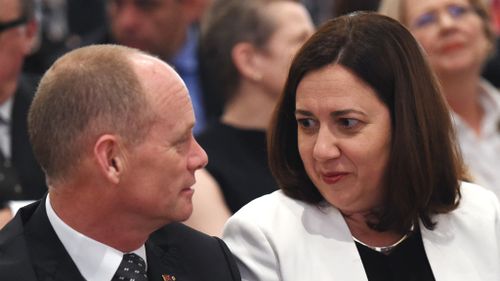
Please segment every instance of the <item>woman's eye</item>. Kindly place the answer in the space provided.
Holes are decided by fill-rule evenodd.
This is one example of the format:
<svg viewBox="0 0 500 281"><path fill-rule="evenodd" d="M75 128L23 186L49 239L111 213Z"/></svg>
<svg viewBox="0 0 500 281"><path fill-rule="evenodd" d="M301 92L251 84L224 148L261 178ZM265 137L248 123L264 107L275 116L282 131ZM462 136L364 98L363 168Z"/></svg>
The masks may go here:
<svg viewBox="0 0 500 281"><path fill-rule="evenodd" d="M347 128L347 129L356 127L360 122L359 120L351 118L343 118L339 120L340 125L345 128Z"/></svg>
<svg viewBox="0 0 500 281"><path fill-rule="evenodd" d="M311 128L315 126L315 121L313 119L307 118L300 118L302 119L297 119L298 126L306 129Z"/></svg>
<svg viewBox="0 0 500 281"><path fill-rule="evenodd" d="M433 24L437 22L437 17L435 13L429 12L424 14L423 14L416 19L414 23L414 26L418 28L422 28Z"/></svg>
<svg viewBox="0 0 500 281"><path fill-rule="evenodd" d="M450 16L454 18L458 18L462 16L468 12L469 10L469 8L464 6L456 5L450 5L447 9L448 12Z"/></svg>

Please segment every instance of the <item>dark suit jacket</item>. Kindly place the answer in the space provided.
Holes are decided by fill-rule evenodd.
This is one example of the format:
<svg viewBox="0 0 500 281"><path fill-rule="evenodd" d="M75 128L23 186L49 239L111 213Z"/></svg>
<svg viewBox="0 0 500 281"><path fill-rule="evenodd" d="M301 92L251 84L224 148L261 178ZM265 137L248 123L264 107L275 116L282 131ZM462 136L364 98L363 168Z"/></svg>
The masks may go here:
<svg viewBox="0 0 500 281"><path fill-rule="evenodd" d="M0 231L0 281L75 281L84 280L80 273L54 231L46 215L45 202L41 200L23 208L19 211L13 220ZM146 243L146 250L149 281L163 281L162 275L175 276L175 281L226 281L241 280L234 258L223 241L215 237L208 236L179 223L172 223L152 234Z"/></svg>
<svg viewBox="0 0 500 281"><path fill-rule="evenodd" d="M17 90L14 97L11 119L10 133L11 141L11 160L19 182L21 186L21 190L14 191L14 185L9 185L3 186L0 190L0 201L15 200L39 200L47 191L44 174L34 156L29 139L27 125L27 117L29 109L38 81L38 77L34 77L23 75L20 80Z"/></svg>

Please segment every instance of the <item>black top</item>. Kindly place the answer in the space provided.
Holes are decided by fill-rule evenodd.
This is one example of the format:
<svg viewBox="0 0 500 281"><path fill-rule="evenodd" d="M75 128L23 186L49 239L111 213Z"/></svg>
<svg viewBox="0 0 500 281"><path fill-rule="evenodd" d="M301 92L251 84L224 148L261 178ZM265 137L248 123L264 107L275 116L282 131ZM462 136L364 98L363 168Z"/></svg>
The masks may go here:
<svg viewBox="0 0 500 281"><path fill-rule="evenodd" d="M253 130L241 129L219 123L214 123L203 133L197 137L198 142L206 151L208 155L209 161L206 167L208 171L216 180L221 188L226 202L230 210L234 213L247 203L256 198L274 191L278 188L276 183L270 172L267 160L266 137L265 132L260 130Z"/></svg>
<svg viewBox="0 0 500 281"><path fill-rule="evenodd" d="M434 277L423 246L420 230L416 229L410 236L387 255L378 252L357 242L356 245L359 252L369 281L398 281L402 280L409 281L435 281Z"/></svg>
<svg viewBox="0 0 500 281"><path fill-rule="evenodd" d="M44 174L34 156L28 134L27 121L28 111L38 83L39 77L27 75L22 75L19 81L17 90L14 96L12 111L10 128L11 148L11 154L10 165L5 165L6 163L2 157L0 163L0 194L0 204L10 200L39 200L47 191Z"/></svg>

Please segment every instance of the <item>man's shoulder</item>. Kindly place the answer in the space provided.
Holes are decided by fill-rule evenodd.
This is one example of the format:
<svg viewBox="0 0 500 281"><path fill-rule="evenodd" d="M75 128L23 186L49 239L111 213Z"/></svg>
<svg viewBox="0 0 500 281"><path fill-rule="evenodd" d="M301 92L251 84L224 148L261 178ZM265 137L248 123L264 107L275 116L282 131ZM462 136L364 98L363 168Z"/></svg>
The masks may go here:
<svg viewBox="0 0 500 281"><path fill-rule="evenodd" d="M31 216L39 203L36 202L21 209L12 220L5 227L0 230L0 276L2 281L17 280L36 280L29 255L25 237L24 226L26 222Z"/></svg>
<svg viewBox="0 0 500 281"><path fill-rule="evenodd" d="M194 248L198 249L202 248L212 249L220 251L221 250L216 248L219 247L220 239L205 234L189 227L181 223L171 223L161 228L152 234L150 240L159 246L163 245L167 247L175 246L177 248L184 248L189 249Z"/></svg>
<svg viewBox="0 0 500 281"><path fill-rule="evenodd" d="M160 248L175 259L177 263L182 264L182 268L189 269L191 277L195 280L204 280L203 276L211 276L218 280L240 280L240 276L233 256L223 241L216 237L210 236L189 227L181 223L171 223L154 232L150 237L149 242Z"/></svg>

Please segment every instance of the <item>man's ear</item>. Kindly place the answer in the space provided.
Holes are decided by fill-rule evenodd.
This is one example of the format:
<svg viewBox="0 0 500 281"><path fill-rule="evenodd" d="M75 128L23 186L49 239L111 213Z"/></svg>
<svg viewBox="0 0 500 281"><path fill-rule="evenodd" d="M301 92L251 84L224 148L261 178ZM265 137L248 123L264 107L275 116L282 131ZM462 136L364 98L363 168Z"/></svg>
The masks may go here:
<svg viewBox="0 0 500 281"><path fill-rule="evenodd" d="M39 38L37 37L39 36L38 31L38 24L37 20L33 19L28 21L25 25L24 30L24 41L25 41L23 46L25 55L29 55L30 54L38 43Z"/></svg>
<svg viewBox="0 0 500 281"><path fill-rule="evenodd" d="M255 47L251 44L246 42L236 43L231 52L231 56L234 64L241 76L249 80L254 81L260 81L262 78L262 74L260 70L260 56L258 52Z"/></svg>
<svg viewBox="0 0 500 281"><path fill-rule="evenodd" d="M104 178L117 185L120 181L120 178L124 171L125 165L125 158L126 156L123 150L120 138L114 135L106 134L99 137L94 146L94 156L99 166L99 169Z"/></svg>

